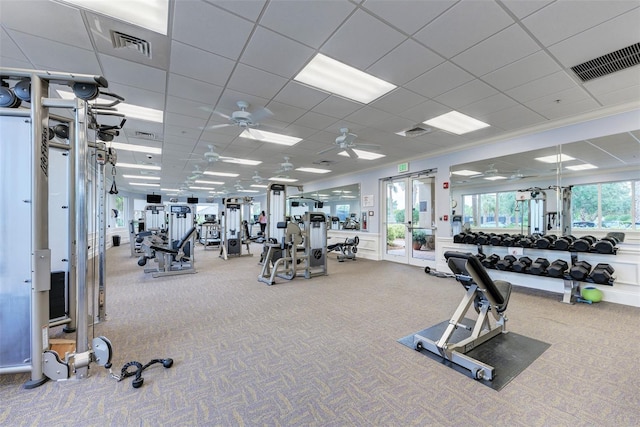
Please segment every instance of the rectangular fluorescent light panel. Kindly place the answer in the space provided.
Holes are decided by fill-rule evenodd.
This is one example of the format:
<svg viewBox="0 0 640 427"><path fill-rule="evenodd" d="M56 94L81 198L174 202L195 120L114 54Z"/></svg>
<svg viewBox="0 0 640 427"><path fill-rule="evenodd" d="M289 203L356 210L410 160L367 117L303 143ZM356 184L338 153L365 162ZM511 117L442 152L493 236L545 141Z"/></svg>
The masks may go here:
<svg viewBox="0 0 640 427"><path fill-rule="evenodd" d="M547 156L535 158L535 160L546 163L556 163L574 160L576 159L566 154L556 154L554 155Z"/></svg>
<svg viewBox="0 0 640 427"><path fill-rule="evenodd" d="M369 160L375 160L387 156L383 154L370 152L361 150L353 149L353 150L360 159ZM349 154L345 151L343 151L338 153L338 155L349 157Z"/></svg>
<svg viewBox="0 0 640 427"><path fill-rule="evenodd" d="M594 169L598 168L597 166L590 164L586 163L586 164L575 165L571 166L568 166L565 168L573 171L576 171Z"/></svg>
<svg viewBox="0 0 640 427"><path fill-rule="evenodd" d="M367 104L396 88L396 86L392 84L321 54L317 54L311 61L294 79L295 80L313 87L359 102Z"/></svg>
<svg viewBox="0 0 640 427"><path fill-rule="evenodd" d="M256 140L263 142L268 142L282 145L291 146L303 140L301 138L293 137L276 133L270 132L245 129L239 136L244 138Z"/></svg>
<svg viewBox="0 0 640 427"><path fill-rule="evenodd" d="M129 185L140 186L156 187L160 187L160 184L152 183L140 183L130 182Z"/></svg>
<svg viewBox="0 0 640 427"><path fill-rule="evenodd" d="M124 114L128 118L132 118L161 123L163 122L163 111L146 107L139 106L122 102L115 107L118 112ZM76 96L71 92L60 90L56 90L56 91L62 99L72 99ZM102 101L107 104L113 102L113 99L103 100ZM100 102L100 98L97 98L98 102Z"/></svg>
<svg viewBox="0 0 640 427"><path fill-rule="evenodd" d="M472 176L480 174L480 172L469 170L465 170L452 171L451 174L455 175L466 176Z"/></svg>
<svg viewBox="0 0 640 427"><path fill-rule="evenodd" d="M263 184L253 184L251 185L250 186L250 187L257 188L268 188L268 186Z"/></svg>
<svg viewBox="0 0 640 427"><path fill-rule="evenodd" d="M278 177L277 176L275 177L267 178L271 181L288 182L296 182L299 180L290 178Z"/></svg>
<svg viewBox="0 0 640 427"><path fill-rule="evenodd" d="M244 193L259 193L259 191L258 190L242 189L243 190L239 190L239 192Z"/></svg>
<svg viewBox="0 0 640 427"><path fill-rule="evenodd" d="M137 0L115 1L76 0L64 0L65 2L123 21L133 24L167 36L168 20L168 0Z"/></svg>
<svg viewBox="0 0 640 427"><path fill-rule="evenodd" d="M146 146L131 144L116 142L111 142L110 144L112 148L120 150L136 152L148 153L153 154L162 154L162 149L158 147L154 147Z"/></svg>
<svg viewBox="0 0 640 427"><path fill-rule="evenodd" d="M231 163L245 165L249 165L253 166L258 165L262 163L262 161L253 160L236 158L228 157L220 157L220 160L227 163Z"/></svg>
<svg viewBox="0 0 640 427"><path fill-rule="evenodd" d="M301 168L297 168L294 170L305 172L319 174L323 174L331 172L331 170L318 168L304 167L299 167Z"/></svg>
<svg viewBox="0 0 640 427"><path fill-rule="evenodd" d="M423 122L423 123L446 131L458 135L460 135L484 128L489 127L490 125L481 121L456 111L451 111L451 112L444 114Z"/></svg>
<svg viewBox="0 0 640 427"><path fill-rule="evenodd" d="M117 167L128 168L140 169L147 170L154 170L158 171L161 170L161 166L152 165L138 164L122 163L118 162L116 165Z"/></svg>
<svg viewBox="0 0 640 427"><path fill-rule="evenodd" d="M217 181L199 180L195 180L194 182L198 184L204 184L219 185L223 185L224 183L225 182Z"/></svg>
<svg viewBox="0 0 640 427"><path fill-rule="evenodd" d="M194 186L189 186L189 189L196 190L205 190L209 191L211 190L215 190L215 188L206 187Z"/></svg>
<svg viewBox="0 0 640 427"><path fill-rule="evenodd" d="M149 176L135 175L131 175L125 174L121 176L124 178L133 179L152 180L159 180L162 178L155 176Z"/></svg>
<svg viewBox="0 0 640 427"><path fill-rule="evenodd" d="M213 171L204 171L203 174L206 175L214 176L229 177L237 177L240 175L237 173L217 172Z"/></svg>
<svg viewBox="0 0 640 427"><path fill-rule="evenodd" d="M162 191L173 192L178 192L181 190L177 189L163 188L159 189Z"/></svg>
<svg viewBox="0 0 640 427"><path fill-rule="evenodd" d="M498 175L494 176L486 177L483 179L493 181L505 179L507 178L503 176L499 176Z"/></svg>

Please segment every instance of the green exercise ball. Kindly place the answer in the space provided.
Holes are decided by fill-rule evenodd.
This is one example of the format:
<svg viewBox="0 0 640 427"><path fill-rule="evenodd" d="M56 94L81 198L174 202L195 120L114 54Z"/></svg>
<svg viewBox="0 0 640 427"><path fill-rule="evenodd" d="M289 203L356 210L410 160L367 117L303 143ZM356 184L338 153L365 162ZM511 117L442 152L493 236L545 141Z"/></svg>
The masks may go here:
<svg viewBox="0 0 640 427"><path fill-rule="evenodd" d="M587 300L596 303L594 302L599 302L601 301L603 296L602 291L594 287L585 287L582 291L582 297Z"/></svg>

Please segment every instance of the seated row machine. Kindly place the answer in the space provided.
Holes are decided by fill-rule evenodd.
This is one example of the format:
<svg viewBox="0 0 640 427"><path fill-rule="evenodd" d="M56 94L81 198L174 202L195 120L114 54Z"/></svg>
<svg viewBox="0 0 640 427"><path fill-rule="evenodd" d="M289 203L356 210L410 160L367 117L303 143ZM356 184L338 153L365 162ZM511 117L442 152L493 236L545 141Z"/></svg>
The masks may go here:
<svg viewBox="0 0 640 427"><path fill-rule="evenodd" d="M196 273L195 267L194 244L197 231L196 226L190 228L180 240L176 241L169 245L154 243L148 244L145 255L138 260L138 265L145 266L148 259L155 259L158 264L158 268L152 268L144 269L145 273L152 273L153 278L165 276Z"/></svg>
<svg viewBox="0 0 640 427"><path fill-rule="evenodd" d="M441 337L436 342L418 334L414 335L414 348L419 351L425 349L471 371L471 375L475 379L493 380L494 376L494 367L465 355L474 348L502 333L507 333L506 326L507 318L504 314L508 304L512 286L509 282L499 280L493 281L489 276L478 258L471 254L452 251L446 251L445 258L456 279L466 289L466 294L458 306ZM458 342L449 342L456 328L464 328L472 333L469 337ZM478 314L473 327L465 325L463 321L472 304ZM492 316L495 322L490 322Z"/></svg>

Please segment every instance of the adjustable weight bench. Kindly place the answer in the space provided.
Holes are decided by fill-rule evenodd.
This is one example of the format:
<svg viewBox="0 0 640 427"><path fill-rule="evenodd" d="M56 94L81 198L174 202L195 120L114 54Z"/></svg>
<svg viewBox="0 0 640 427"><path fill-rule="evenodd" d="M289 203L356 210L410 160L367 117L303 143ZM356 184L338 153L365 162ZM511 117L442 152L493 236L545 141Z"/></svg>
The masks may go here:
<svg viewBox="0 0 640 427"><path fill-rule="evenodd" d="M346 238L344 242L337 243L326 246L328 251L337 251L341 253L336 258L340 262L344 262L345 259L356 260L357 247L359 243L359 237L355 236L354 238Z"/></svg>
<svg viewBox="0 0 640 427"><path fill-rule="evenodd" d="M195 260L193 252L195 249L195 238L197 231L195 226L186 232L182 239L176 242L172 245L151 245L150 248L156 255L159 264L157 269L145 269L145 272L152 272L153 278L163 276L185 274L191 274L196 273L195 266Z"/></svg>
<svg viewBox="0 0 640 427"><path fill-rule="evenodd" d="M444 332L437 342L415 333L413 341L414 348L419 351L423 349L427 350L469 370L474 379L492 380L494 376L494 367L466 355L469 351L496 336L502 333L507 333L506 326L507 318L505 314L512 287L509 282L498 280L492 280L478 258L471 254L449 251L444 254L450 268L458 281L465 288L466 293L449 322ZM457 342L449 342L457 328L463 328L471 333L469 337ZM477 313L477 319L472 327L462 322L472 305Z"/></svg>

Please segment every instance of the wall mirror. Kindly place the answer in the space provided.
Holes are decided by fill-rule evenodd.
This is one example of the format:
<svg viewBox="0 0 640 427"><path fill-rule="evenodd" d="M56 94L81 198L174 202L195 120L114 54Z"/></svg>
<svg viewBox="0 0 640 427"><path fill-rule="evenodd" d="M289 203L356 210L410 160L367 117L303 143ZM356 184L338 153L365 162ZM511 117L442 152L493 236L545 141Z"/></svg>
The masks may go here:
<svg viewBox="0 0 640 427"><path fill-rule="evenodd" d="M308 211L324 212L331 221L331 229L338 230L361 230L360 188L360 184L352 184L343 186L308 192L289 197L289 208L291 217L301 216Z"/></svg>

